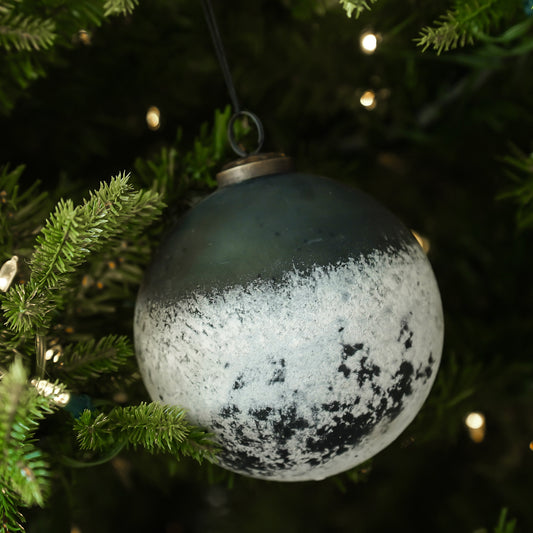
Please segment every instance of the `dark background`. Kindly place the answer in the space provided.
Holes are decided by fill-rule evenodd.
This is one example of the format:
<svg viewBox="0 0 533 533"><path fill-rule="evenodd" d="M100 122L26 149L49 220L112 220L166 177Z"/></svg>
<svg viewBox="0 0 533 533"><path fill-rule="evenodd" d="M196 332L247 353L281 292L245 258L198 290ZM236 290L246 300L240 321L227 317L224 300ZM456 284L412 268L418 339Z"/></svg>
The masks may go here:
<svg viewBox="0 0 533 533"><path fill-rule="evenodd" d="M240 101L262 118L267 135L265 149L293 154L301 170L349 182L374 196L431 242L430 257L441 289L446 319L445 349L437 383L420 416L396 442L378 456L358 484L344 476L318 483L279 484L236 478L231 482L221 472L189 463L178 464L132 452L109 465L73 472L58 485L46 510L29 513L28 532L67 531L73 523L84 533L131 532L402 532L471 532L483 526L492 530L503 506L518 520L517 532L533 531L531 478L533 473L532 363L533 311L531 230L517 230L515 203L499 197L513 185L505 158L518 149L528 154L533 149L533 52L515 52L512 43L486 43L448 53L421 52L412 40L445 9L446 2L381 2L358 20L348 19L336 3L281 0L214 2ZM26 165L25 183L41 180L45 189L79 194L120 171L133 169L136 158L149 158L164 146L174 143L178 127L183 128L182 146L188 147L204 122L229 102L199 2L154 0L142 3L132 15L91 30L91 45L74 44L56 55L46 76L21 93L12 112L0 118L0 161ZM481 445L471 442L464 426L464 416L475 408L487 416L487 435ZM367 57L359 49L359 35L370 27L383 36L376 53ZM156 133L146 128L145 115L150 104L161 108L162 126ZM369 88L379 94L377 107L369 112L359 104L359 96ZM518 12L514 24L526 18Z"/></svg>

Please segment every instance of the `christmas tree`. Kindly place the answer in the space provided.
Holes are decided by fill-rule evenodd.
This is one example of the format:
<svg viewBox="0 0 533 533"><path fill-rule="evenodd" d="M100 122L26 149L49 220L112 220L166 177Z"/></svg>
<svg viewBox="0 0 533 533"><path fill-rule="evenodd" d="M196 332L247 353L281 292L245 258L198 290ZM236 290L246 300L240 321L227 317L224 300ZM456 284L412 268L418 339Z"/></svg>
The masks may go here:
<svg viewBox="0 0 533 533"><path fill-rule="evenodd" d="M265 150L291 154L301 170L353 185L378 199L420 235L440 286L445 316L445 342L441 365L431 393L418 417L392 445L358 468L320 482L282 483L259 481L228 473L215 465L219 446L206 430L191 423L182 407L152 402L142 382L134 354L132 327L135 299L143 273L166 228L216 188L215 174L233 158L225 133L231 116L228 96L200 4L192 1L64 0L0 0L0 308L0 532L59 532L400 531L527 532L533 527L530 483L533 455L531 340L533 330L531 229L533 225L533 110L533 4L526 0L460 0L436 3L344 0L325 0L213 3L240 101L262 118L266 134ZM239 142L253 142L253 124L237 123Z"/></svg>

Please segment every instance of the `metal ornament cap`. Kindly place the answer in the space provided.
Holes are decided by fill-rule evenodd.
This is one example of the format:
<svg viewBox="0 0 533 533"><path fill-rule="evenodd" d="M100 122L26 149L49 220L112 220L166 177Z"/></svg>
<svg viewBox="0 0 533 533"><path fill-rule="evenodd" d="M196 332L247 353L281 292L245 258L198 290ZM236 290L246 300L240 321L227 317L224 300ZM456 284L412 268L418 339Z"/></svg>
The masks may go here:
<svg viewBox="0 0 533 533"><path fill-rule="evenodd" d="M219 187L223 187L242 182L246 180L267 175L286 173L294 171L295 167L293 159L281 153L266 153L264 154L258 154L234 161L225 166L216 176Z"/></svg>

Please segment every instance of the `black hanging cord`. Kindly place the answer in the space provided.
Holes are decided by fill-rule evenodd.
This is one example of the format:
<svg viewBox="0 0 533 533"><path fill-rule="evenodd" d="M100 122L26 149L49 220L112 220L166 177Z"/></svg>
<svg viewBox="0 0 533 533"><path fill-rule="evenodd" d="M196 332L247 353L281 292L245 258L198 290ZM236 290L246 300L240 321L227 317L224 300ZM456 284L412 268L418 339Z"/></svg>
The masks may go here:
<svg viewBox="0 0 533 533"><path fill-rule="evenodd" d="M240 105L232 78L218 27L212 5L210 0L202 0L202 5L215 50L225 81L233 108L234 113L229 122L228 127L228 138L232 148L239 156L244 157L249 155L258 153L262 146L264 139L264 132L262 124L258 117L253 113L243 110ZM252 152L247 152L240 147L235 138L233 126L236 118L249 117L257 128L258 138L258 147Z"/></svg>
<svg viewBox="0 0 533 533"><path fill-rule="evenodd" d="M213 42L216 54L220 65L234 110L234 113L240 113L241 109L233 82L232 77L227 60L223 44L218 27L212 5L210 0L202 0L202 5L206 19Z"/></svg>

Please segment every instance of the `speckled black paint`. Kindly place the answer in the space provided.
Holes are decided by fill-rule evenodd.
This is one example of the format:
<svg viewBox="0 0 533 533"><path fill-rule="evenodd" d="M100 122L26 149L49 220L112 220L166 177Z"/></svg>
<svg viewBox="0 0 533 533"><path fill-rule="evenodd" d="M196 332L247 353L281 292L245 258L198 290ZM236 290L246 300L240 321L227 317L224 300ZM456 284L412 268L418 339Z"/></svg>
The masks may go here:
<svg viewBox="0 0 533 533"><path fill-rule="evenodd" d="M249 410L248 414L254 422L257 430L254 438L249 437L249 426L241 425L236 416L241 411L232 403L222 409L219 414L224 423L214 424L222 441L229 436L239 444L235 449L223 451L221 458L227 467L253 475L258 474L268 477L280 471L289 469L295 464L290 452L291 440L298 437L299 431L315 426L314 436L305 439L304 452L313 456L304 460L311 466L316 466L357 446L384 419L391 421L402 411L405 398L412 394L412 379L430 379L432 355L428 355L428 366L422 366L416 373L410 361L403 361L392 378L392 385L385 390L374 380L381 375L381 368L372 362L369 352L362 343L341 344L341 359L355 361L352 371L343 363L348 380L360 387L370 384L374 395L374 401L366 405L367 411L357 415L362 398L356 393L350 403L336 400L311 407L312 416L308 419L300 414L296 403L282 409L275 409L269 406ZM272 362L278 371L287 369L285 359ZM402 323L402 340L409 337L410 330L407 323ZM328 424L321 424L317 421L325 419L319 414L328 412ZM364 355L357 360L359 353Z"/></svg>
<svg viewBox="0 0 533 533"><path fill-rule="evenodd" d="M403 343L405 351L409 350L412 346L412 342L414 333L413 333L407 320L403 320L401 324L401 328L400 333L397 340Z"/></svg>
<svg viewBox="0 0 533 533"><path fill-rule="evenodd" d="M245 384L244 379L244 375L242 374L240 374L235 381L232 387L233 390L237 390L243 388Z"/></svg>
<svg viewBox="0 0 533 533"><path fill-rule="evenodd" d="M270 407L264 407L266 408L258 409L251 409L247 412L253 418L260 421L264 421L268 419L269 415L272 413L273 409Z"/></svg>
<svg viewBox="0 0 533 533"><path fill-rule="evenodd" d="M363 349L364 345L365 344L359 343L357 343L352 345L348 344L343 344L343 354L342 359L345 360L349 357L353 356L355 354L359 351Z"/></svg>
<svg viewBox="0 0 533 533"><path fill-rule="evenodd" d="M351 371L343 362L338 368L338 372L342 372L343 373L345 378L348 378L351 373Z"/></svg>
<svg viewBox="0 0 533 533"><path fill-rule="evenodd" d="M273 374L269 382L270 385L277 383L283 383L285 380L286 371L285 368L285 359L282 358L278 361L273 362L275 369Z"/></svg>

